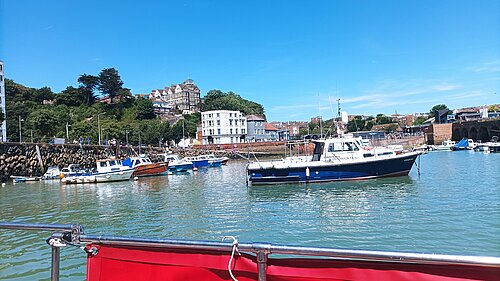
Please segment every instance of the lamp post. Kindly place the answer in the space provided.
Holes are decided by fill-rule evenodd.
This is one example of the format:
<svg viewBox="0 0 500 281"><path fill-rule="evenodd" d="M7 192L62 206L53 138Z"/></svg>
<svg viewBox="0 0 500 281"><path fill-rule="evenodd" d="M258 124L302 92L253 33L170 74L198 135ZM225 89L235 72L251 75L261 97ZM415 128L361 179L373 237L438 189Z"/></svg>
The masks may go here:
<svg viewBox="0 0 500 281"><path fill-rule="evenodd" d="M126 131L126 145L128 146L129 145L128 136L129 131Z"/></svg>
<svg viewBox="0 0 500 281"><path fill-rule="evenodd" d="M69 141L69 128L71 125L70 126L68 122L66 122L66 140Z"/></svg>
<svg viewBox="0 0 500 281"><path fill-rule="evenodd" d="M19 141L21 144L22 140L22 127L21 122L22 122L25 120L21 118L21 115L17 116L19 117Z"/></svg>
<svg viewBox="0 0 500 281"><path fill-rule="evenodd" d="M98 144L101 145L101 134L100 119L100 115L102 115L106 114L104 111L103 113L99 113L97 116L98 122Z"/></svg>

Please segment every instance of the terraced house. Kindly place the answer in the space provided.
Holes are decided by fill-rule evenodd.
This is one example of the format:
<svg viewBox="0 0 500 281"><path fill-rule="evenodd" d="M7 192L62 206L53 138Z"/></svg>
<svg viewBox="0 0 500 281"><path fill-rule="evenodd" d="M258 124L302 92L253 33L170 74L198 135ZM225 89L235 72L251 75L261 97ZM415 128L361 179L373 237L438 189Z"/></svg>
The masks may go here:
<svg viewBox="0 0 500 281"><path fill-rule="evenodd" d="M184 114L188 114L199 111L199 106L201 101L200 96L200 90L191 78L180 84L173 84L169 87L165 87L164 89L153 89L148 98L152 101L155 108L155 112L160 113L165 113L172 110L176 110L180 111Z"/></svg>

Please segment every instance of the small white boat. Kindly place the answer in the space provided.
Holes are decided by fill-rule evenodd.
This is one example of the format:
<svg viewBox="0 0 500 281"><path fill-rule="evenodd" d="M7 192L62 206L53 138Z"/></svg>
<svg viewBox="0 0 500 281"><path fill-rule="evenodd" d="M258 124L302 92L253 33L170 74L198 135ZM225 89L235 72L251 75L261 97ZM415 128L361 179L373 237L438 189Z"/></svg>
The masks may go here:
<svg viewBox="0 0 500 281"><path fill-rule="evenodd" d="M15 183L29 182L38 181L42 178L38 177L34 177L18 176L11 176L9 177L14 180L12 181Z"/></svg>
<svg viewBox="0 0 500 281"><path fill-rule="evenodd" d="M49 167L44 175L43 174L43 179L45 180L60 179L61 171L58 166L52 166L50 167Z"/></svg>
<svg viewBox="0 0 500 281"><path fill-rule="evenodd" d="M97 183L104 182L125 181L129 180L135 170L134 168L130 168L122 165L122 161L114 159L105 159L103 160L97 160L96 163L97 167L97 171L75 176L64 176L61 180L62 183L70 184L71 183Z"/></svg>
<svg viewBox="0 0 500 281"><path fill-rule="evenodd" d="M455 141L448 140L444 140L446 141L443 141L442 145L437 145L434 150L439 151L451 151L452 147L456 144Z"/></svg>

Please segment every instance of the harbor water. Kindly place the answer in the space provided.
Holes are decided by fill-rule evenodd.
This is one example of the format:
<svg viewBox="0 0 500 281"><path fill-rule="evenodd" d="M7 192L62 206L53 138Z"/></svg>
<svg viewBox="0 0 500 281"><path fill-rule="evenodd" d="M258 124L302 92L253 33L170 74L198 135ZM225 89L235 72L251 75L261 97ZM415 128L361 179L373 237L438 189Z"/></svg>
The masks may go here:
<svg viewBox="0 0 500 281"><path fill-rule="evenodd" d="M356 249L448 254L500 256L500 154L486 154L468 151L454 152L433 152L420 156L420 176L415 165L408 177L314 184L246 187L245 161L233 161L224 167L201 169L195 172L158 177L142 178L136 181L101 184L62 185L57 181L50 181L16 184L8 183L0 189L0 221L42 223L80 224L85 226L85 233L92 234L206 240L221 240L222 236L232 235L242 242L268 242L282 244ZM0 230L0 280L50 280L50 247L44 242L51 234L47 232ZM61 250L61 280L85 280L85 252L75 247L66 247Z"/></svg>

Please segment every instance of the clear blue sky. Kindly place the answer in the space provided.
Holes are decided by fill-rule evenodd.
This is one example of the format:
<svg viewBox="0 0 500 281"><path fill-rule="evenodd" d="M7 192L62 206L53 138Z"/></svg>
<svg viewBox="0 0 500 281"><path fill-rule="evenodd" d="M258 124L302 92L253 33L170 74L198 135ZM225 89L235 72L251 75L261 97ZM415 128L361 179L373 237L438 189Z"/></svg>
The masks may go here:
<svg viewBox="0 0 500 281"><path fill-rule="evenodd" d="M5 76L30 87L50 86L57 93L69 85L76 85L78 76L85 73L97 75L101 69L111 67L118 69L125 84L134 94L143 93L191 78L199 85L203 97L210 88L236 92L244 98L263 104L269 121L306 120L319 114L329 118L336 112L336 99L341 98L341 108L351 114L403 113L426 112L434 105L443 103L452 108L500 103L500 0L464 1L398 1L192 1L38 1L0 0L0 59L5 62Z"/></svg>

